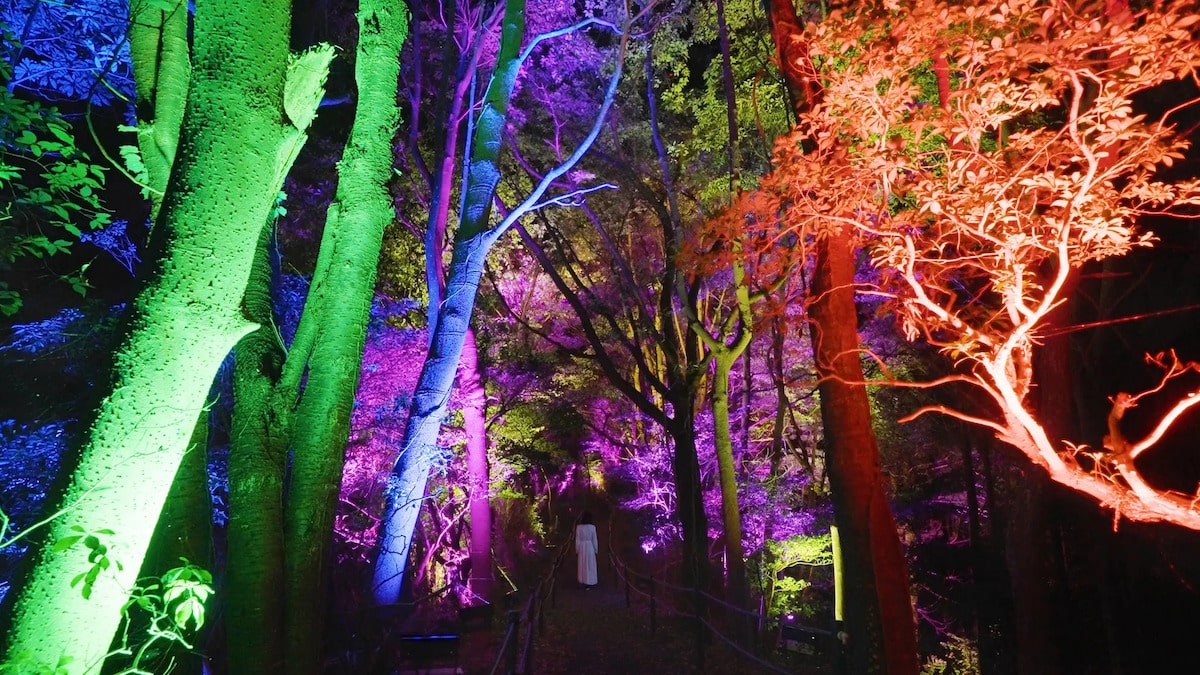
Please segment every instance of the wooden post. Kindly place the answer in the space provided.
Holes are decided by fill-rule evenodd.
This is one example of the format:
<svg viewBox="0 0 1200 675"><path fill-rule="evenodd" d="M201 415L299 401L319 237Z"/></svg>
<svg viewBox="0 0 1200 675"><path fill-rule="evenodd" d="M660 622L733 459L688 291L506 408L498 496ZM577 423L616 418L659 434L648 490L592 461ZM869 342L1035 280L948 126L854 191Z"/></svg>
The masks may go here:
<svg viewBox="0 0 1200 675"><path fill-rule="evenodd" d="M697 672L703 672L705 668L705 660L704 645L705 639L703 618L703 608L704 604L700 589L698 587L693 589L694 594L697 659Z"/></svg>

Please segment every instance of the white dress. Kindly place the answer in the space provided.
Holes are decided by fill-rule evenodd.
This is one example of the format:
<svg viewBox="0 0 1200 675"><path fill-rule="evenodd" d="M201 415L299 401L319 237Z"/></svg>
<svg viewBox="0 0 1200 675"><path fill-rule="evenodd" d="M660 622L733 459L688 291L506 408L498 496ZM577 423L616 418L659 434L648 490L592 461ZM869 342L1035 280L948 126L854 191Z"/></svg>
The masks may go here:
<svg viewBox="0 0 1200 675"><path fill-rule="evenodd" d="M598 549L598 540L595 526L591 524L581 524L576 527L575 540L575 545L577 557L577 579L580 584L591 585L597 585L597 562L596 557Z"/></svg>

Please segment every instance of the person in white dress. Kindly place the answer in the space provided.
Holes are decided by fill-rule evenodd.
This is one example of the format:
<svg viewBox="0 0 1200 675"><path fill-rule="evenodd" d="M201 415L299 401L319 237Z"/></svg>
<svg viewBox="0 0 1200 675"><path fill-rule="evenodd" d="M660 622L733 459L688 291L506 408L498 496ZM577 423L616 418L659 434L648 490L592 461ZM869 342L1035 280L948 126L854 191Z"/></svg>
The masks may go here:
<svg viewBox="0 0 1200 675"><path fill-rule="evenodd" d="M598 583L597 574L597 562L598 542L596 528L591 514L585 510L575 532L575 548L577 556L577 577L578 583L586 587L592 587Z"/></svg>

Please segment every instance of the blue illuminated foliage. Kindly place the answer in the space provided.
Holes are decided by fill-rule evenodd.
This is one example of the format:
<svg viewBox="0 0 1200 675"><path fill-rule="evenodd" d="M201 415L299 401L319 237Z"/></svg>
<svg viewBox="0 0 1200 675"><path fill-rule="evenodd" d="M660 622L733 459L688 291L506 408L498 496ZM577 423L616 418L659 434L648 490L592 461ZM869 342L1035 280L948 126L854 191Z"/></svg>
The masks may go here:
<svg viewBox="0 0 1200 675"><path fill-rule="evenodd" d="M273 310L278 321L281 338L285 344L290 344L297 328L311 282L311 277L295 274L278 274L274 283L274 287L272 292Z"/></svg>
<svg viewBox="0 0 1200 675"><path fill-rule="evenodd" d="M83 242L90 243L107 252L132 275L135 263L140 262L136 246L128 236L127 229L128 221L122 219L114 221L102 230L92 233L82 232L79 239Z"/></svg>
<svg viewBox="0 0 1200 675"><path fill-rule="evenodd" d="M14 325L12 329L12 338L8 344L0 345L0 352L9 351L31 355L43 354L48 351L64 346L70 339L70 327L85 316L79 309L68 308L51 317L40 321Z"/></svg>
<svg viewBox="0 0 1200 675"><path fill-rule="evenodd" d="M127 34L128 4L119 0L66 0L62 2L44 2L40 0L12 0L0 8L0 28L13 34L21 40L23 47L13 64L13 78L8 84L10 91L19 88L51 102L86 101L102 106L133 98L134 86Z"/></svg>
<svg viewBox="0 0 1200 675"><path fill-rule="evenodd" d="M66 429L70 421L59 421L44 423L18 424L15 419L0 420L0 475L4 476L4 490L0 492L0 508L11 520L6 539L35 523L46 498L51 476L55 476L69 439ZM0 549L0 601L7 591L14 566L26 550L27 544L23 540Z"/></svg>

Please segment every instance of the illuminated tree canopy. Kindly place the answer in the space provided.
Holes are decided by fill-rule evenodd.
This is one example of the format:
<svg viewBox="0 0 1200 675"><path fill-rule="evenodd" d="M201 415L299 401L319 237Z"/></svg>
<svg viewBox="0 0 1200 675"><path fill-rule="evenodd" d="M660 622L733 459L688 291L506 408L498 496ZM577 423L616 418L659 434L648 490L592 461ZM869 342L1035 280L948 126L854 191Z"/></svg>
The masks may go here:
<svg viewBox="0 0 1200 675"><path fill-rule="evenodd" d="M836 13L815 28L811 57L826 81L823 104L800 118L796 133L779 144L780 170L758 197L784 206L792 229L848 228L858 234L884 276L880 291L894 296L906 336L933 344L962 365L966 379L983 393L996 417L971 410L933 408L985 426L1049 470L1054 479L1089 494L1131 520L1169 520L1197 530L1200 518L1191 501L1150 488L1133 463L1195 399L1189 393L1148 437L1105 452L1048 438L1026 399L1035 378L1030 362L1042 321L1059 302L1066 279L1086 264L1154 244L1153 234L1132 228L1135 217L1200 203L1200 182L1164 182L1154 174L1182 157L1189 144L1172 123L1172 114L1196 101L1184 101L1156 116L1134 113L1135 96L1167 81L1190 75L1197 68L1194 7L1184 6L1141 17L1133 25L1080 20L1033 3L1009 2L998 7L956 8L927 2L905 10L904 19ZM1169 379L1196 368L1164 354L1157 358ZM815 152L796 153L800 139L814 139Z"/></svg>

